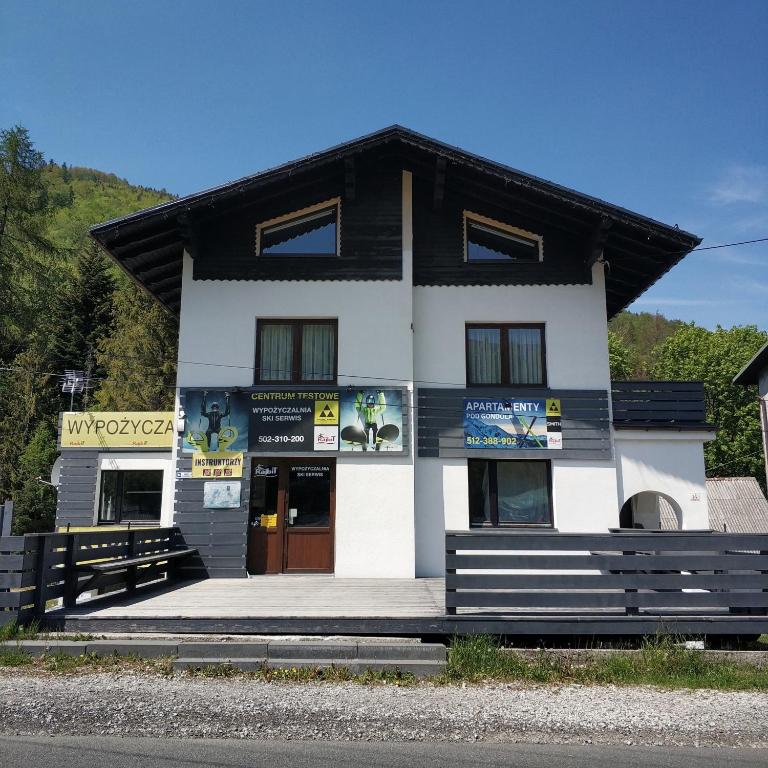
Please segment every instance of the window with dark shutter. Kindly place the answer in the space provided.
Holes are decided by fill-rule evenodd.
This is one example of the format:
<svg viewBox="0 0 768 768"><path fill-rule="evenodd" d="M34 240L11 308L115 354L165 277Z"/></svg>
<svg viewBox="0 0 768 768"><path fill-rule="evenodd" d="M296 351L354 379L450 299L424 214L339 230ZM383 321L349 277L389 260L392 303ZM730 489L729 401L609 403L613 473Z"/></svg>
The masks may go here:
<svg viewBox="0 0 768 768"><path fill-rule="evenodd" d="M334 199L257 224L256 239L258 256L273 257L334 256L338 254L340 212L338 199Z"/></svg>
<svg viewBox="0 0 768 768"><path fill-rule="evenodd" d="M464 212L465 262L487 262L498 263L521 262L540 262L543 257L543 240L541 236L489 218L466 211Z"/></svg>

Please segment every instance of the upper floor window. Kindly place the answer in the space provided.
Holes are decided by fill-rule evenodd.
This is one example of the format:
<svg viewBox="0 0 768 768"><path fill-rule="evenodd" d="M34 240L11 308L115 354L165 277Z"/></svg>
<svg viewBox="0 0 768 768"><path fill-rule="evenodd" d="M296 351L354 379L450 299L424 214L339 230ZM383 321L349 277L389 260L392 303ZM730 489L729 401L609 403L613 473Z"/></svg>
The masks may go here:
<svg viewBox="0 0 768 768"><path fill-rule="evenodd" d="M335 382L337 361L337 320L277 320L257 320L257 342L255 382L294 383Z"/></svg>
<svg viewBox="0 0 768 768"><path fill-rule="evenodd" d="M546 384L544 324L518 324L478 323L466 325L466 366L468 386L513 385L541 386Z"/></svg>
<svg viewBox="0 0 768 768"><path fill-rule="evenodd" d="M492 262L496 263L513 262L537 262L543 260L543 240L541 236L468 211L464 211L464 257L466 262Z"/></svg>
<svg viewBox="0 0 768 768"><path fill-rule="evenodd" d="M332 199L258 224L256 230L256 251L258 256L336 256L339 252L340 208L340 198Z"/></svg>

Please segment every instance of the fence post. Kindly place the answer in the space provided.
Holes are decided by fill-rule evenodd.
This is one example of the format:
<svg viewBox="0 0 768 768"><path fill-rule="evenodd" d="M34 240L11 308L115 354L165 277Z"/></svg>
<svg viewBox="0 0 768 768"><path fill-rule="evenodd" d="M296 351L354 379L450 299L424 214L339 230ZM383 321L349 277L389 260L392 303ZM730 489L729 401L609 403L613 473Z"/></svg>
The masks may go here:
<svg viewBox="0 0 768 768"><path fill-rule="evenodd" d="M451 588L450 590L447 585L449 575L455 575L457 569L450 569L446 567L445 571L446 577L446 585L445 590L446 604L447 600L448 594L455 594L455 589ZM449 607L446 605L445 609L446 615L456 615L457 611L456 607ZM447 539L446 541L446 564L448 556L456 554L456 550L450 549L447 548Z"/></svg>
<svg viewBox="0 0 768 768"><path fill-rule="evenodd" d="M635 606L631 606L625 605L625 615L629 616L632 615L639 615L639 608ZM622 554L625 555L629 555L637 557L637 551L623 551ZM637 589L629 588L625 588L625 594L637 593ZM636 569L633 569L632 573L636 573Z"/></svg>
<svg viewBox="0 0 768 768"><path fill-rule="evenodd" d="M44 618L46 607L49 561L48 555L50 540L48 535L42 534L37 536L39 543L39 548L37 553L36 564L34 610L36 618L40 620Z"/></svg>
<svg viewBox="0 0 768 768"><path fill-rule="evenodd" d="M72 608L76 605L79 577L79 573L76 568L79 546L79 535L76 533L68 535L67 539L64 575L64 591L63 602L64 608Z"/></svg>
<svg viewBox="0 0 768 768"><path fill-rule="evenodd" d="M7 499L0 507L0 537L7 537L11 535L13 512L13 500Z"/></svg>
<svg viewBox="0 0 768 768"><path fill-rule="evenodd" d="M136 587L137 575L137 566L133 565L127 568L126 579L126 590L128 594L134 591ZM127 559L129 560L135 556L136 540L136 531L129 528L128 535Z"/></svg>

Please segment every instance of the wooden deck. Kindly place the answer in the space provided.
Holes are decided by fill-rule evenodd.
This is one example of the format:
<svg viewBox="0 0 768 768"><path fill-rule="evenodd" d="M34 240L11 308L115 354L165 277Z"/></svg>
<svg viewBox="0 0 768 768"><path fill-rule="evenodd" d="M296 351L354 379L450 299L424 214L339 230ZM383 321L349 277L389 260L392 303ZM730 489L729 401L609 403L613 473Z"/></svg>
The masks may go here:
<svg viewBox="0 0 768 768"><path fill-rule="evenodd" d="M182 583L137 594L81 603L76 608L57 611L49 615L52 621L70 629L85 631L164 631L295 632L340 632L421 634L442 631L441 622L444 617L444 580L439 578L409 579L371 579L339 578L323 575L281 575L239 579L211 579Z"/></svg>

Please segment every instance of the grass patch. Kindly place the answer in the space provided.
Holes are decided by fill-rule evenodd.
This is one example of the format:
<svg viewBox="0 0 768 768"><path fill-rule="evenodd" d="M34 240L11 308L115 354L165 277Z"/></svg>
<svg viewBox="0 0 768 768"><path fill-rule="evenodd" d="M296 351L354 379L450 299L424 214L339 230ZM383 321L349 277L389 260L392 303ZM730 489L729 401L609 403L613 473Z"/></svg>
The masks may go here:
<svg viewBox="0 0 768 768"><path fill-rule="evenodd" d="M17 667L30 665L33 661L33 657L28 653L18 648L11 647L9 648L0 648L0 667Z"/></svg>
<svg viewBox="0 0 768 768"><path fill-rule="evenodd" d="M0 627L0 642L6 642L14 640L19 640L36 639L40 632L39 623L35 620L26 625L20 626L14 621L6 623Z"/></svg>
<svg viewBox="0 0 768 768"><path fill-rule="evenodd" d="M653 685L666 688L707 688L723 690L768 690L768 669L761 669L754 665L711 656L704 652L686 648L676 643L674 638L659 637L646 640L636 652L617 650L610 653L596 653L579 656L540 650L532 657L502 648L494 638L487 636L455 637L449 651L445 682L518 681L541 683L561 683L631 685Z"/></svg>
<svg viewBox="0 0 768 768"><path fill-rule="evenodd" d="M368 669L362 673L354 674L346 666L271 668L266 664L256 671L242 671L230 664L220 664L216 665L208 665L186 670L188 676L211 678L231 678L236 677L261 680L268 682L351 682L368 685L377 684L412 685L416 683L416 678L411 674L398 671L387 672L383 671L379 672Z"/></svg>

